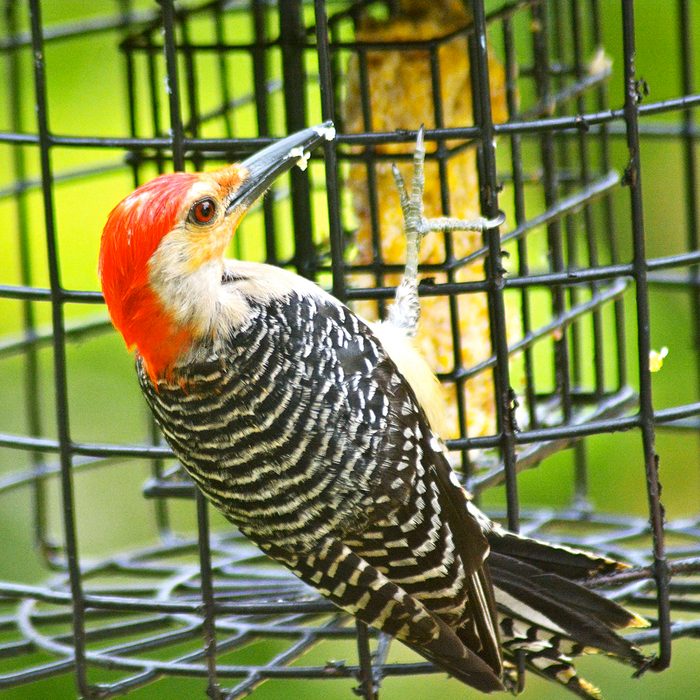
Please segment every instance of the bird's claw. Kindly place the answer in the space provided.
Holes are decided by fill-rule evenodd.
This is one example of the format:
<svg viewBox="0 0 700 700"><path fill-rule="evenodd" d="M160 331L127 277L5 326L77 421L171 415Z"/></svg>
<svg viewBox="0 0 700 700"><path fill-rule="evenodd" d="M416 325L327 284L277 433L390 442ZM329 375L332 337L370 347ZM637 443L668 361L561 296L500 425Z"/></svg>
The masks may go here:
<svg viewBox="0 0 700 700"><path fill-rule="evenodd" d="M501 225L505 220L505 215L501 212L494 218L479 217L473 220L466 220L450 217L426 218L423 213L425 145L424 140L424 128L422 124L417 134L410 194L407 190L404 179L397 165L392 163L392 170L399 196L404 222L404 230L406 241L406 261L403 279L396 292L395 302L390 311L390 318L394 324L403 329L410 337L415 335L420 314L420 305L418 295L418 264L420 244L423 237L432 231L484 231Z"/></svg>

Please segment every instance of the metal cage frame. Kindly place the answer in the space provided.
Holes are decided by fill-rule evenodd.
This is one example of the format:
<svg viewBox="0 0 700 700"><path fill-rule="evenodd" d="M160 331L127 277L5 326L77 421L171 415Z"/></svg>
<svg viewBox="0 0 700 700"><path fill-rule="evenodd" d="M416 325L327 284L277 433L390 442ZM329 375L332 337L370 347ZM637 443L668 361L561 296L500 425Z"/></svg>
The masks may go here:
<svg viewBox="0 0 700 700"><path fill-rule="evenodd" d="M481 211L487 216L497 215L503 182L512 201L514 228L487 231L482 248L467 257L421 267L423 273L446 273L448 282L420 284L422 296L486 293L490 310L492 355L474 368L456 365L440 379L461 386L479 372L493 373L497 430L490 436L468 436L460 403L461 437L448 442L474 492L504 484L507 509L500 515L510 527L626 557L637 568L597 583L613 597L656 609L653 629L633 635L640 643L658 643L657 670L669 665L673 637L700 635L700 621L671 622L671 610L697 612L700 587L700 517L664 524L655 440L657 428L700 432L700 400L659 410L654 407L649 366L651 284L687 293L696 322L695 343L700 348L700 218L694 194L700 190L697 150L700 136L692 111L700 105L693 74L692 0L679 0L682 96L658 102L643 101L645 86L635 70L635 9L633 0L622 0L624 97L621 109L608 107L607 72L587 72L584 33L592 47L602 42L600 0L571 0L564 9L546 0L512 0L487 13L482 0L469 1L473 21L461 32L468 42L474 112L473 125L446 127L441 120L439 46L455 37L379 45L346 40L345 33L366 7L381 3L286 0L280 13L273 2L209 0L181 6L167 0L145 13L120 0L116 15L45 28L40 0L27 0L29 30L21 30L19 2L5 2L6 35L0 46L8 68L10 129L0 132L0 142L13 150L13 182L0 190L0 198L15 201L21 283L0 284L0 298L22 304L23 333L0 341L0 358L22 356L27 434L0 433L0 447L25 453L31 466L0 476L0 494L21 487L32 488L36 542L56 576L44 586L0 582L0 629L14 637L0 644L0 658L27 660L27 666L0 673L0 689L71 671L83 697L110 697L167 675L203 677L211 697L241 698L265 679L355 677L364 698L375 698L383 676L435 672L431 663L386 664L385 649L371 651L372 634L364 625L348 626L346 618L289 574L265 566L263 557L234 533L211 533L205 499L166 462L172 456L151 424L151 444L128 445L77 441L71 436L66 361L67 344L109 329L105 319L66 326L65 304L102 304L99 291L65 288L60 273L54 187L116 168L130 168L135 184L169 164L176 169L239 157L271 141L270 94L279 94L288 133L320 119L335 119L339 136L323 148L324 178L294 169L287 186L262 203L267 260L330 283L333 294L345 301L386 300L394 294L383 278L399 269L376 258L368 265L349 263L342 197L346 164L364 162L370 183L379 143L411 143L415 133L372 131L365 62L369 51L422 50L430 58L436 126L426 131L444 182L448 160L464 148L476 148ZM106 31L121 38L131 134L123 138L54 134L49 123L45 44ZM74 479L114 458L149 460L153 470L143 495L153 499L160 544L88 564L80 558L76 524ZM586 436L633 429L640 431L650 520L595 514L587 500ZM687 251L653 259L646 256L640 143L644 136L678 142L683 150ZM572 445L575 451L575 496L571 507L557 511L522 510L516 475L554 452ZM49 288L32 285L27 192L38 188L43 194ZM343 129L343 57L352 52L359 60L366 131L350 134ZM495 124L490 105L488 38L497 32L502 46L510 121ZM289 665L320 639L357 639L358 664ZM57 438L49 438L38 408L37 350L52 348ZM224 14L248 13L253 39L236 43L219 32L212 43L194 41L188 23L205 18L219 28ZM124 162L57 173L51 160L55 150L68 147L124 152ZM260 637L291 639L289 646L262 666L222 662L220 656ZM216 56L222 108L203 112L198 105L198 55ZM196 498L197 537L186 541L172 537L168 502L177 498ZM617 251L611 193L622 186L629 191L631 259ZM36 128L26 128L21 112L25 100L18 55L32 51ZM236 98L225 55L238 52L250 61L253 91ZM552 390L538 390L532 347L546 338L552 340ZM57 547L47 529L48 481L59 482L64 542ZM241 138L229 112L247 105L255 108L258 137ZM528 239L542 230L550 258L544 272L528 266ZM518 61L515 26L523 15L533 24L530 64ZM289 201L294 242L293 255L284 255L276 206ZM508 345L505 294L518 300L523 339ZM147 652L204 636L202 648L165 661ZM512 386L513 361L521 363L525 387L520 397L527 423L519 427ZM539 325L531 321L532 291L545 290L552 313ZM485 280L457 282L453 272L477 259L485 259ZM538 174L544 206L536 217L526 214L526 190ZM610 143L625 138L628 156L623 174L613 171ZM622 295L633 287L636 338L628 339ZM119 679L94 684L87 673L93 667L122 670ZM50 304L52 321L48 332L35 322L33 303ZM534 175L523 166L523 147L534 141L540 170ZM591 318L592 362L588 367L579 323ZM509 243L517 253L518 271L506 275L501 250ZM583 214L585 259L578 259L574 217ZM311 234L320 214L328 217L328 240L319 244ZM40 177L34 180L23 156L26 147L38 151ZM510 157L505 176L494 145L496 137L508 142ZM199 131L220 118L227 137L204 137ZM529 81L531 105L518 108L518 81ZM120 586L98 583L106 572L136 579ZM643 122L643 118L682 112L682 123ZM144 136L141 94L150 95L150 128ZM268 74L269 51L281 55L281 76ZM606 227L608 260L597 251L597 228ZM627 361L628 345L635 344L640 371L630 372ZM185 564L162 563L175 552L189 557ZM666 546L668 532L686 538L683 545ZM315 57L319 75L309 76L307 56ZM54 656L50 661L31 661L39 649ZM574 45L570 52L561 39L570 29ZM318 191L326 193L320 210L314 198ZM311 109L306 91L319 92ZM356 282L372 274L373 287ZM139 634L142 641L115 641ZM158 88L164 74L168 91Z"/></svg>

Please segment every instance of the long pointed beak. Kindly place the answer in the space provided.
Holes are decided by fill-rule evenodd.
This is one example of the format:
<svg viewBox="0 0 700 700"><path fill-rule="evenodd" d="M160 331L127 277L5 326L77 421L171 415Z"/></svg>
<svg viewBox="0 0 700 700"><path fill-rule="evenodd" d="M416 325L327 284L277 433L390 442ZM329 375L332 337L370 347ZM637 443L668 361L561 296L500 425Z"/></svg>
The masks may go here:
<svg viewBox="0 0 700 700"><path fill-rule="evenodd" d="M226 209L227 215L238 209L247 210L273 183L277 178L298 164L304 170L311 151L323 141L335 139L335 130L332 122L328 121L322 124L302 130L278 141L251 156L240 164L242 172L246 173L245 178L233 196Z"/></svg>

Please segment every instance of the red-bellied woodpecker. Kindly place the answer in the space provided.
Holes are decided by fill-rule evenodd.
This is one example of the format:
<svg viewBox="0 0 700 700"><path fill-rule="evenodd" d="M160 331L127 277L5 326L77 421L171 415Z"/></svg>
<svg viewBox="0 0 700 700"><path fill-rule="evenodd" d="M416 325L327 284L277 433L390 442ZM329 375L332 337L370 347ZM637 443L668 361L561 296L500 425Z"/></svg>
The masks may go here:
<svg viewBox="0 0 700 700"><path fill-rule="evenodd" d="M112 210L102 236L99 273L112 322L137 354L137 374L144 394L173 452L210 501L252 541L341 608L402 641L462 681L486 692L513 686L513 660L520 650L530 670L559 682L582 697L597 697L597 690L576 675L569 656L596 648L639 667L645 662L640 651L612 630L647 624L635 614L575 583L598 572L612 572L623 565L605 558L520 537L502 530L473 505L452 471L421 404L434 381L405 343L419 317L415 264L420 237L432 228L494 226L500 221L430 223L422 215L422 138L417 145L416 171L410 194L401 186L410 260L389 321L373 328L309 280L267 265L224 259L224 251L244 213L281 173L307 161L308 151L335 133L329 123L285 137L239 164L208 173L167 173L140 187Z"/></svg>

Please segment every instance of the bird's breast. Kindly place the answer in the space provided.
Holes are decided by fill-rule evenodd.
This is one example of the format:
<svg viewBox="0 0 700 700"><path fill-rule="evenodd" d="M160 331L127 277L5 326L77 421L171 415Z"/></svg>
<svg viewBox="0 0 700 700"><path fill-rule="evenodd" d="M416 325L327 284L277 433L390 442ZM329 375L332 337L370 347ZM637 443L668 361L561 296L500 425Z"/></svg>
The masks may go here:
<svg viewBox="0 0 700 700"><path fill-rule="evenodd" d="M215 505L238 526L263 538L294 542L339 529L362 518L368 504L365 499L375 464L373 454L378 451L381 432L365 425L349 403L343 363L329 340L317 336L324 331L308 302L289 300L254 306L250 318L227 337L217 339L199 350L197 357L154 386L140 367L141 386L165 437L183 466ZM374 420L381 421L381 412L377 409Z"/></svg>

